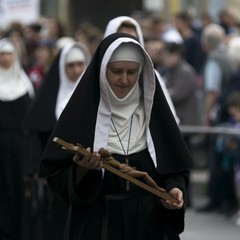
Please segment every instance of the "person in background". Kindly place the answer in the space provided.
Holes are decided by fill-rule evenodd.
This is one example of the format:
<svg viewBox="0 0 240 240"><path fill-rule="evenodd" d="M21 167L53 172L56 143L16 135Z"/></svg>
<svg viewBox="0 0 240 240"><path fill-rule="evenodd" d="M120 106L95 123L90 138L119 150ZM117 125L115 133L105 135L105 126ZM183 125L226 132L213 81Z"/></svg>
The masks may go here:
<svg viewBox="0 0 240 240"><path fill-rule="evenodd" d="M239 134L223 134L219 133L216 138L216 145L215 145L218 170L221 173L217 183L217 186L219 190L218 194L219 204L222 213L228 217L232 217L237 225L240 226L240 138ZM227 128L234 128L239 131L240 123L240 90L235 90L228 95L226 102L226 106L229 116L228 120L225 122L220 124L219 126Z"/></svg>
<svg viewBox="0 0 240 240"><path fill-rule="evenodd" d="M235 222L236 226L240 226L240 150L239 152L240 146L240 140L239 135L237 135L233 143L235 143L227 146L230 148L230 152L232 149L234 159L233 160L234 180L234 185L236 200L237 204L236 205L236 210L235 215L233 215ZM239 128L240 120L240 91L233 93L229 96L228 100L228 104L229 108L228 109L229 113L233 118L235 121L235 125L233 125L237 128Z"/></svg>
<svg viewBox="0 0 240 240"><path fill-rule="evenodd" d="M166 86L174 105L177 115L180 120L180 125L190 125L194 126L199 125L199 115L198 111L196 93L197 89L196 78L196 72L192 66L186 62L183 56L183 47L181 44L173 43L164 43L162 58L162 62L166 69L166 75L165 73L166 82Z"/></svg>
<svg viewBox="0 0 240 240"><path fill-rule="evenodd" d="M218 103L219 97L226 86L231 83L232 77L232 70L231 62L228 56L225 41L225 33L223 28L219 24L212 23L203 29L202 36L202 44L203 48L207 55L203 73L204 83L203 89L204 95L204 109L203 114L204 122L203 122L205 126L214 126L220 123L218 116L219 116L219 107ZM218 163L215 158L215 135L208 134L206 138L208 149L208 157L210 177L208 186L209 190L209 202L204 206L196 210L201 211L211 211L215 210L219 208L218 187L217 183L221 177L217 167Z"/></svg>
<svg viewBox="0 0 240 240"><path fill-rule="evenodd" d="M150 16L150 25L151 33L160 40L166 42L170 37L173 41L174 38L174 42L181 43L183 42L182 36L180 34L174 25L174 24L167 22L164 18L160 17L159 16L154 14L155 15Z"/></svg>
<svg viewBox="0 0 240 240"><path fill-rule="evenodd" d="M201 42L200 35L193 31L192 27L191 18L188 13L189 12L183 11L182 12L176 13L175 16L174 20L174 24L176 28L180 34L183 40L183 56L188 63L193 67L197 74L197 75L201 77L205 60L205 56L204 52L202 48Z"/></svg>
<svg viewBox="0 0 240 240"><path fill-rule="evenodd" d="M235 8L231 6L226 6L220 11L218 15L219 19L219 23L222 28L223 26L224 31L226 35L227 39L231 38L231 36L235 36L239 35L238 22L238 14Z"/></svg>
<svg viewBox="0 0 240 240"><path fill-rule="evenodd" d="M227 83L222 90L218 99L219 112L218 116L219 122L227 122L229 119L229 113L227 109L227 99L230 94L234 91L240 91L240 58L239 54L240 50L240 36L233 36L229 41L227 47L227 54L230 60L230 63L232 67L232 80Z"/></svg>
<svg viewBox="0 0 240 240"><path fill-rule="evenodd" d="M41 155L51 133L61 113L78 83L90 60L90 54L86 47L82 44L76 42L70 43L61 49L51 66L35 99L27 115L25 122L26 129L36 136L29 147L30 154L33 158L37 158L39 163ZM38 181L37 184L38 192L41 192L40 196L37 196L38 206L38 213L35 220L37 226L32 230L36 235L34 239L52 239L54 238L63 239L64 222L67 212L66 204L56 196L51 193L45 183L46 182ZM35 181L34 175L32 180Z"/></svg>
<svg viewBox="0 0 240 240"><path fill-rule="evenodd" d="M215 149L215 159L216 157L215 172L217 168L218 170L217 180L214 182L218 189L221 187L222 191L218 191L217 197L218 201L216 205L218 209L212 209L220 211L226 215L231 215L233 211L235 211L237 206L236 199L238 195L238 191L239 187L235 189L234 182L234 171L238 170L238 166L233 166L237 160L233 160L237 157L237 149L233 149L229 143L233 140L237 140L235 145L239 145L238 136L234 135L226 135L218 134L216 138ZM240 47L240 36L234 36L229 40L227 48L227 54L229 57L233 70L232 79L229 83L225 85L224 89L222 90L218 99L219 111L218 117L221 127L238 127L239 123L236 119L238 119L238 111L231 111L231 106L237 110L239 106L240 80L240 59L239 55ZM238 218L237 213L236 218L237 216L236 223ZM238 173L235 174L238 176Z"/></svg>
<svg viewBox="0 0 240 240"><path fill-rule="evenodd" d="M149 35L145 37L145 45L144 45L147 52L151 58L153 62L154 68L160 73L165 84L164 75L165 71L165 67L163 65L163 61L162 56L163 52L164 42L160 40L154 36L150 35Z"/></svg>
<svg viewBox="0 0 240 240"><path fill-rule="evenodd" d="M56 51L57 53L64 47L68 44L76 42L75 41L72 37L66 36L64 36L60 38L56 41L55 48L56 46Z"/></svg>
<svg viewBox="0 0 240 240"><path fill-rule="evenodd" d="M41 34L42 40L48 41L50 44L55 45L56 41L60 38L66 35L66 28L61 20L55 16L48 16L50 17L43 18L40 23L42 27L41 30Z"/></svg>
<svg viewBox="0 0 240 240"><path fill-rule="evenodd" d="M196 126L200 125L200 115L198 107L197 96L197 85L196 81L197 77L196 72L192 66L186 62L183 56L183 48L182 44L168 42L164 44L162 58L162 62L165 67L165 72L166 86L168 90L170 96L172 100L178 117L180 121L179 125L192 126ZM191 139L194 135L190 133L183 133L184 139L191 153L192 152ZM190 185L188 189L188 200L187 205L191 207L191 190Z"/></svg>
<svg viewBox="0 0 240 240"><path fill-rule="evenodd" d="M138 22L134 19L128 16L118 16L118 17L111 19L107 24L106 29L105 27L104 38L113 33L120 32L121 32L129 34L137 38L140 43L143 47L144 45L144 41L143 34L141 28L141 27Z"/></svg>
<svg viewBox="0 0 240 240"><path fill-rule="evenodd" d="M24 36L24 25L21 23L17 21L13 21L7 29L5 35L6 38L10 38L16 47L18 52L20 61L23 68L25 70L28 63L27 49L26 48Z"/></svg>
<svg viewBox="0 0 240 240"><path fill-rule="evenodd" d="M217 114L218 107L217 102L219 96L225 87L229 84L232 79L232 70L231 62L228 56L225 41L225 34L223 28L219 25L213 23L204 28L202 35L202 44L203 48L207 55L206 64L205 62L203 78L204 76L204 91L206 100L205 103L205 118L204 125L211 126L218 123Z"/></svg>
<svg viewBox="0 0 240 240"><path fill-rule="evenodd" d="M75 32L74 35L74 39L79 42L83 43L88 49L91 55L92 56L95 52L96 49L101 41L103 37L103 33L101 29L98 27L90 23L82 23Z"/></svg>
<svg viewBox="0 0 240 240"><path fill-rule="evenodd" d="M138 22L134 19L128 16L120 16L110 20L107 25L104 33L104 37L106 37L111 34L113 33L120 32L129 34L137 38L141 45L144 46L144 41L143 34L141 28L141 27ZM157 76L163 90L166 98L173 113L177 122L178 123L179 123L179 119L174 108L174 106L170 97L168 91L162 78L159 72L157 70L156 72Z"/></svg>
<svg viewBox="0 0 240 240"><path fill-rule="evenodd" d="M121 239L130 240L154 239L179 239L179 235L184 229L185 194L188 181L188 174L192 161L176 122L167 102L155 73L151 60L141 44L132 36L122 33L114 33L103 39L68 103L59 119L55 128L50 137L41 160L39 177L47 179L49 187L66 201L69 207L69 213L66 228L66 239L76 240L85 239L93 240L102 239L116 240ZM178 201L173 204L167 201L157 199L154 195L147 192L107 171L102 172L102 163L97 152L102 147L109 151L118 163L124 163L140 171L147 172L159 185L167 190ZM81 144L94 154L89 158L71 154L60 147L52 141L55 136L71 142Z"/></svg>
<svg viewBox="0 0 240 240"><path fill-rule="evenodd" d="M36 92L38 92L47 73L55 57L54 48L51 44L45 41L41 41L34 51L34 62L35 62L31 68L27 70L27 73L34 86Z"/></svg>
<svg viewBox="0 0 240 240"><path fill-rule="evenodd" d="M35 60L34 53L39 44L42 39L42 35L41 33L42 29L42 25L39 23L32 23L30 24L25 26L24 29L23 36L24 34L24 41L26 49L26 54L27 58L25 62L25 69L29 69L31 67L35 64Z"/></svg>
<svg viewBox="0 0 240 240"><path fill-rule="evenodd" d="M0 203L0 239L7 240L18 240L22 239L23 217L23 205L22 205L24 194L23 179L25 168L25 161L27 142L27 136L22 125L26 114L29 109L30 104L34 96L34 90L31 82L24 71L21 65L18 54L17 49L11 40L7 38L0 39L0 123Z"/></svg>

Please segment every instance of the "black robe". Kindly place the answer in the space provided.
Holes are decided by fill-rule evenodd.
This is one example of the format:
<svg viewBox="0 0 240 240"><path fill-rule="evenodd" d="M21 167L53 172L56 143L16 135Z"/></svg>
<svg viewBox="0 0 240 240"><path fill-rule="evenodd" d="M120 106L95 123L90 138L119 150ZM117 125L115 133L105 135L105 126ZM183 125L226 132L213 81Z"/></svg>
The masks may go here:
<svg viewBox="0 0 240 240"><path fill-rule="evenodd" d="M102 171L89 170L80 183L75 187L75 165L72 161L72 155L64 151L52 141L55 136L73 143L79 143L86 147L94 148L95 133L97 129L98 111L100 100L100 86L99 81L100 65L105 52L111 44L123 37L128 37L132 42L130 35L116 33L105 38L96 51L91 62L63 112L49 140L44 152L40 166L39 177L46 177L52 190L57 193L68 203L70 207L66 230L67 239L102 239L107 231L109 239L163 239L166 234L176 237L184 230L184 207L180 210L165 210L153 195L143 192L138 189L132 188L130 193L124 194L123 200L121 195L124 191L124 181L106 172L102 180ZM149 128L153 141L157 162L156 169L148 150L132 155L133 166L147 172L157 181L160 186L169 190L175 187L180 188L185 195L188 181L188 172L192 162L178 127L166 100L156 76L152 79L154 83L153 103L150 114ZM142 238L131 235L132 231L138 233ZM108 194L110 199L117 199L108 204ZM149 59L148 66L154 71ZM123 161L123 156L117 157L119 161ZM148 228L143 227L149 222Z"/></svg>
<svg viewBox="0 0 240 240"><path fill-rule="evenodd" d="M22 127L23 120L28 110L30 103L30 99L28 93L15 100L4 102L6 101L0 101L0 169L0 239L4 240L6 239L10 239L14 240L21 239L21 235L23 211L22 205L24 196L23 179L25 168L24 169L25 164L27 136Z"/></svg>
<svg viewBox="0 0 240 240"><path fill-rule="evenodd" d="M29 157L32 161L37 162L37 166L35 174L38 170L40 162L41 155L44 149L57 121L55 114L56 103L60 84L59 63L62 51L60 51L50 68L37 95L30 108L24 122L24 127L30 132L32 141L29 144ZM68 209L63 200L53 194L50 190L47 185L40 182L36 182L34 177L30 186L34 199L31 201L38 205L31 209L32 215L30 231L33 238L37 240L45 239L46 240L56 238L63 239L65 220L67 216ZM42 196L37 194L42 190Z"/></svg>

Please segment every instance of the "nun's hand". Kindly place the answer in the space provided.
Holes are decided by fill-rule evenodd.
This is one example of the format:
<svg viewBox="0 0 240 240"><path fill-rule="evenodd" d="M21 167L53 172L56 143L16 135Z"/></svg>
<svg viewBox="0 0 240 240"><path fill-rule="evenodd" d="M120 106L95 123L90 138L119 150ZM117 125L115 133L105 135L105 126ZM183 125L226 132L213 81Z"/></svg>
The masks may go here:
<svg viewBox="0 0 240 240"><path fill-rule="evenodd" d="M95 170L101 170L103 166L103 162L101 161L100 156L98 153L93 153L91 157L82 157L78 154L74 155L73 160L78 166L88 169ZM86 148L88 149L86 150L90 152L91 150L90 148Z"/></svg>
<svg viewBox="0 0 240 240"><path fill-rule="evenodd" d="M183 200L183 194L181 190L177 188L174 188L172 189L168 192L173 198L177 199L177 203L171 203L171 202L167 200L162 200L161 198L161 202L164 207L168 209L181 209L183 206L184 201Z"/></svg>

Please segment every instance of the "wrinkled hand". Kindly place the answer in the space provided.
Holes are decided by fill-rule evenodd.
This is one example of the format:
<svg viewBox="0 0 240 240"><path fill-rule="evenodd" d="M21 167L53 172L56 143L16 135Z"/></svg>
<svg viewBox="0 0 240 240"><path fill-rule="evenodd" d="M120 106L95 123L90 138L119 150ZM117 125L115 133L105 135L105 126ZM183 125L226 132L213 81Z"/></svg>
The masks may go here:
<svg viewBox="0 0 240 240"><path fill-rule="evenodd" d="M73 162L74 162L79 166L87 169L96 170L101 170L103 166L103 162L101 161L100 156L98 153L93 153L91 157L83 157L78 154L75 154L73 158ZM90 148L86 148L88 149L86 150L90 152L91 150Z"/></svg>
<svg viewBox="0 0 240 240"><path fill-rule="evenodd" d="M181 209L183 205L184 201L183 200L183 194L181 190L177 188L172 188L174 189L171 189L168 193L174 198L178 200L178 202L176 203L171 203L170 201L161 199L161 202L164 207L168 209Z"/></svg>

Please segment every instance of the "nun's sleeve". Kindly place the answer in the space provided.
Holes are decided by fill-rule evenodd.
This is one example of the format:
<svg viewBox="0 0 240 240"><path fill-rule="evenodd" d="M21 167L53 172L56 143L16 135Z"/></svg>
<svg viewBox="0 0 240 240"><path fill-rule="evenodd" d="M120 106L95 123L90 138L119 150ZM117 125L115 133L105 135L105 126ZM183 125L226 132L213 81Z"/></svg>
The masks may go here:
<svg viewBox="0 0 240 240"><path fill-rule="evenodd" d="M74 207L80 206L85 204L94 200L98 197L101 188L102 180L102 172L95 170L89 170L82 176L81 181L76 184L76 168L77 168L76 164L73 164L67 168L60 171L55 175L51 177L48 177L48 184L51 190L61 197L68 204Z"/></svg>

